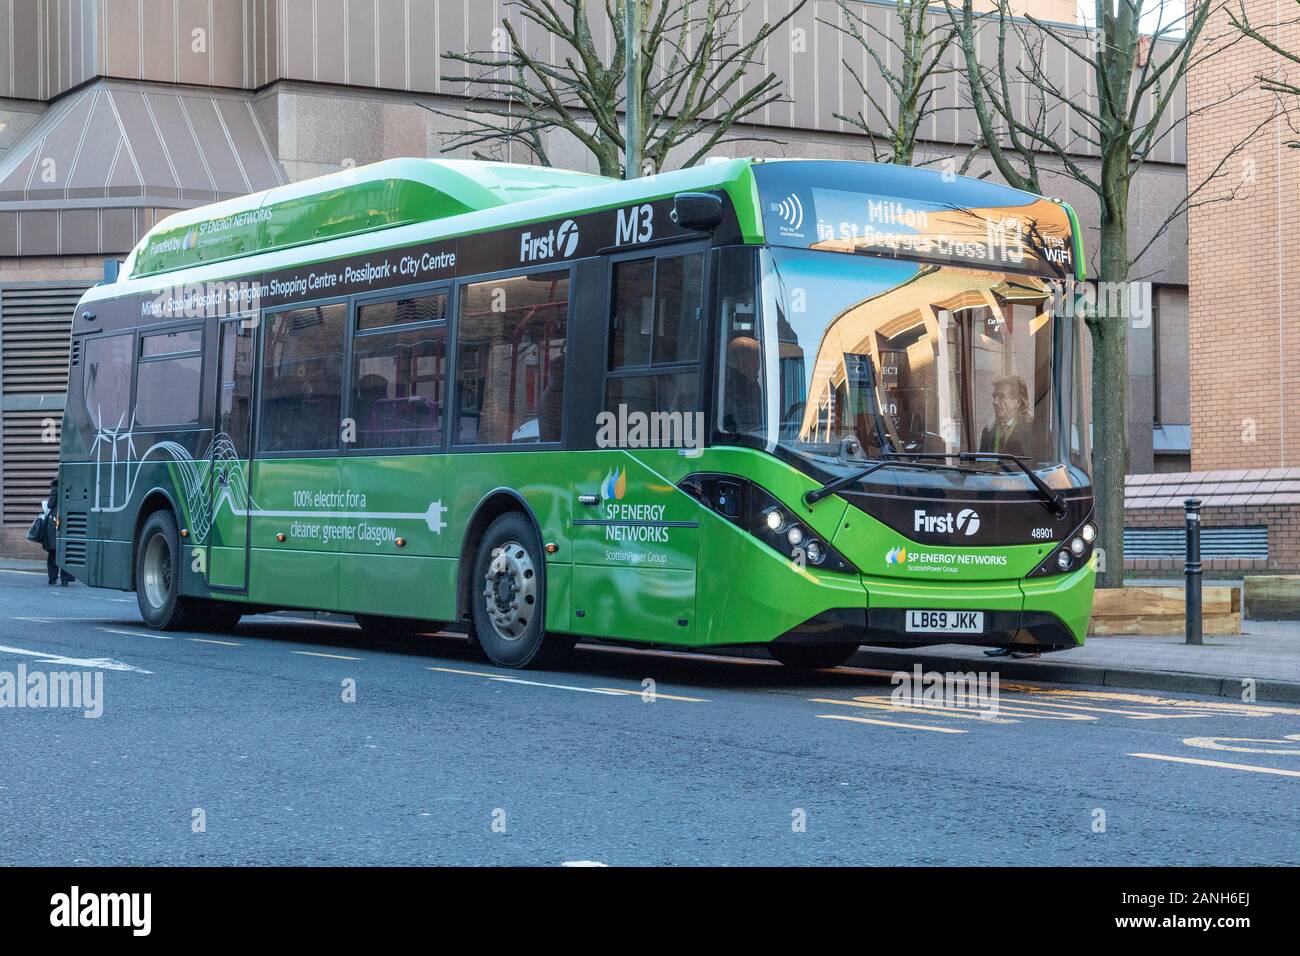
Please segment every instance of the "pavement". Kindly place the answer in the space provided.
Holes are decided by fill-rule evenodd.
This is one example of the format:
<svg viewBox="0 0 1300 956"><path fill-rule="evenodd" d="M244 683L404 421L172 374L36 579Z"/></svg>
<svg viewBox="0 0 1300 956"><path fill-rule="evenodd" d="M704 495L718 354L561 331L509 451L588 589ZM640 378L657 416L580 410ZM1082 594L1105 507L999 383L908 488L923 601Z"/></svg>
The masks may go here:
<svg viewBox="0 0 1300 956"><path fill-rule="evenodd" d="M1300 864L1300 707L1178 692L1151 692L1013 678L1011 668L1038 662L991 659L999 682L981 706L895 696L901 674L860 664L798 675L764 659L582 645L561 669L519 672L492 667L463 638L445 634L375 641L352 624L260 614L227 633L157 633L142 627L134 595L83 587L49 588L40 572L0 568L0 689L9 674L85 672L102 675L98 718L75 707L0 706L0 865L494 864L571 865L1057 864L1138 866Z"/></svg>

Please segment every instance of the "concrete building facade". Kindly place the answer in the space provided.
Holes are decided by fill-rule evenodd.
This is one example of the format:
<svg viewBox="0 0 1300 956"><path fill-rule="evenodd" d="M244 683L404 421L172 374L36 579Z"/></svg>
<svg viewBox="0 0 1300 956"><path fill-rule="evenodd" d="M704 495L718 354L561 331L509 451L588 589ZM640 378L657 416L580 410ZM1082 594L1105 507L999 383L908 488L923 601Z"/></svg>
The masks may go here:
<svg viewBox="0 0 1300 956"><path fill-rule="evenodd" d="M103 259L121 258L144 232L170 211L395 156L439 156L460 124L454 115L477 91L465 83L466 67L442 55L448 51L492 50L502 18L510 17L530 47L554 58L558 42L499 0L0 0L0 390L4 413L0 444L0 524L12 544L29 521L58 453L32 430L60 417L70 301L103 274ZM835 0L810 0L769 43L766 66L782 80L789 101L769 105L741 132L767 139L720 146L716 153L870 159L864 137L838 116L872 109L845 69L845 60L864 76L880 102L890 101L871 59L834 27L844 16ZM1191 410L1187 374L1187 231L1181 219L1151 247L1139 270L1155 282L1152 315L1130 331L1130 471L1185 470ZM1133 248L1139 248L1187 189L1185 137L1174 128L1134 183ZM963 158L978 129L954 72L935 76L935 109L923 128L922 159ZM1086 249L1095 255L1097 211L1093 195L1062 175L1051 190L1075 206L1087 232ZM744 35L791 9L792 0L745 3L737 28ZM557 164L595 171L579 143L557 131L548 146ZM1086 104L1093 96L1086 76L1061 55L1057 81ZM897 36L894 3L852 2L881 31ZM1073 20L1072 5L1054 0L1028 0L1034 13L1055 20ZM604 4L591 5L596 42L607 50L613 32L599 20ZM502 148L499 158L526 161L521 151ZM1084 143L1078 161L1096 165Z"/></svg>

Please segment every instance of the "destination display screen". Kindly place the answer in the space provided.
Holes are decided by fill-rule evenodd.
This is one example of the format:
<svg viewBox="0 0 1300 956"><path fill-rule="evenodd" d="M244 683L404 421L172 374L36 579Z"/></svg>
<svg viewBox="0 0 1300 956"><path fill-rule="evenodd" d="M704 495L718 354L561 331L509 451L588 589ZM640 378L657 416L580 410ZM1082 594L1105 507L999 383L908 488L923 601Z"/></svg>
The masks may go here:
<svg viewBox="0 0 1300 956"><path fill-rule="evenodd" d="M780 162L755 166L768 244L882 256L999 271L1023 272L1051 278L1077 278L1075 239L1069 214L1060 204L994 183L920 169L856 163L805 164Z"/></svg>

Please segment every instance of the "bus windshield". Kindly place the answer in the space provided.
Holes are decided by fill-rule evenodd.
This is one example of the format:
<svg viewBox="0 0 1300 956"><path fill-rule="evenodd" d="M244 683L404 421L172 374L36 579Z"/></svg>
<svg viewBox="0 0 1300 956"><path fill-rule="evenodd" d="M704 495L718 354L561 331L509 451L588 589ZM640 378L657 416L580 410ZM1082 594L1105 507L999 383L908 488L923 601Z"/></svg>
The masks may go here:
<svg viewBox="0 0 1300 956"><path fill-rule="evenodd" d="M1088 428L1084 405L1078 321L1053 311L1065 292L1059 281L1029 275L813 250L768 248L721 271L735 291L723 290L718 429L723 437L791 453L833 474L887 457L936 456L924 460L956 466L942 469L881 468L866 479L866 485L1031 491L1032 481L1012 463L991 456L1016 456L1056 490L1087 486ZM989 455L985 460L960 460L962 452ZM742 290L752 279L752 297Z"/></svg>

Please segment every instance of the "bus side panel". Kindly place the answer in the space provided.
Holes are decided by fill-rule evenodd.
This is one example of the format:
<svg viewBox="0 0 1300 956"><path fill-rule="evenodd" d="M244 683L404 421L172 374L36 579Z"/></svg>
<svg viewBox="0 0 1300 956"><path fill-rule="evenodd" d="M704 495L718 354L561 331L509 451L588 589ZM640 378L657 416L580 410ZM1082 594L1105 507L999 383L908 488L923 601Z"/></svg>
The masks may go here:
<svg viewBox="0 0 1300 956"><path fill-rule="evenodd" d="M676 449L585 452L568 474L573 504L574 603L571 630L576 634L656 643L691 644L696 640L696 574L700 507L664 473L680 466L681 457ZM577 499L582 495L595 496L595 504L584 504Z"/></svg>
<svg viewBox="0 0 1300 956"><path fill-rule="evenodd" d="M699 561L701 572L698 593L698 628L702 643L720 645L770 642L821 613L841 609L866 609L869 598L858 576L815 571L801 566L725 519L701 508Z"/></svg>
<svg viewBox="0 0 1300 956"><path fill-rule="evenodd" d="M448 462L444 456L400 454L385 456L367 453L343 458L338 488L350 494L341 519L335 519L339 560L339 610L438 621L454 621L456 614L456 547L447 537L444 484Z"/></svg>
<svg viewBox="0 0 1300 956"><path fill-rule="evenodd" d="M338 609L339 550L336 543L325 531L337 522L324 515L337 509L319 506L317 496L339 491L339 458L323 458L269 459L252 461L250 495L253 505L249 536L250 548L249 600L258 604L326 610Z"/></svg>

